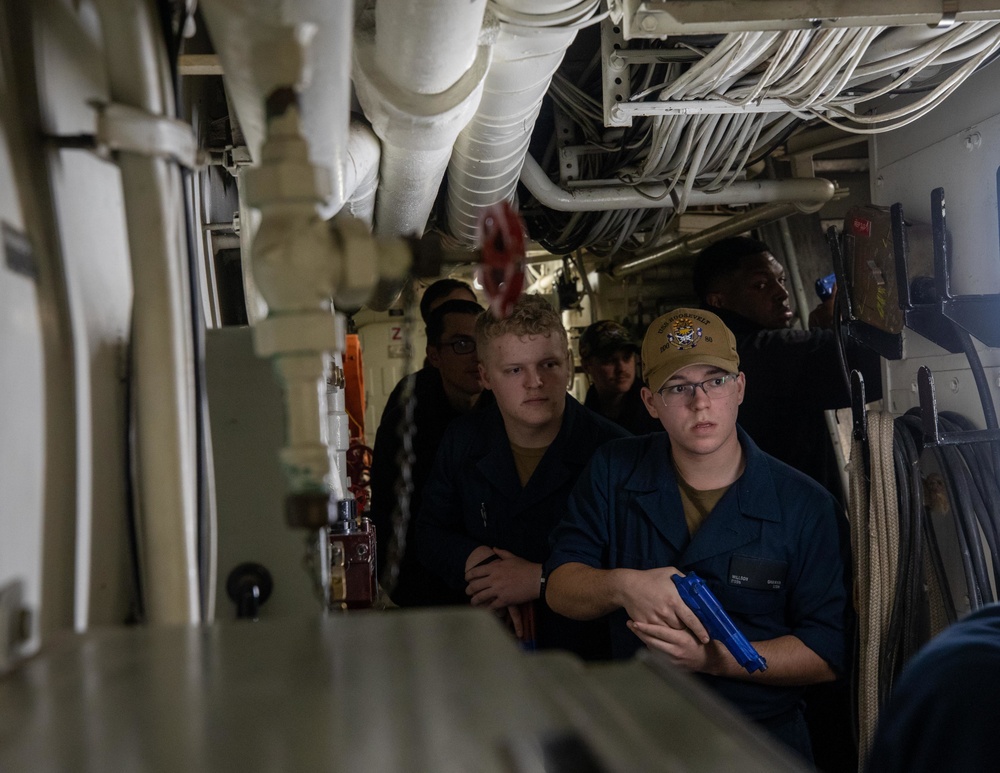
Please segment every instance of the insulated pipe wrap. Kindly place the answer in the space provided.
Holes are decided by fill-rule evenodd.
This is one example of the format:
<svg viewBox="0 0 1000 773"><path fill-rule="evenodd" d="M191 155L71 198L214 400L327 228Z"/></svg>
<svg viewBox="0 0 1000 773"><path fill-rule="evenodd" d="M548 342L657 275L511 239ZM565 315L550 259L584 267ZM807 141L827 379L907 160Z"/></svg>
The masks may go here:
<svg viewBox="0 0 1000 773"><path fill-rule="evenodd" d="M373 223L376 193L379 181L378 171L381 154L381 147L377 137L368 125L359 120L351 121L347 150L347 164L345 170L345 190L347 195L344 210L370 227ZM330 207L324 207L320 214L326 220L338 212Z"/></svg>
<svg viewBox="0 0 1000 773"><path fill-rule="evenodd" d="M501 31L494 49L493 60L484 84L483 95L475 115L457 139L448 172L447 222L450 233L463 244L475 246L478 221L484 208L503 200L512 201L534 125L550 83L576 33L575 29L535 27L531 28L501 22ZM511 11L529 19L587 4L568 2L531 4L496 3L497 12Z"/></svg>
<svg viewBox="0 0 1000 773"><path fill-rule="evenodd" d="M382 0L375 5L376 30L374 63L379 72L398 88L417 94L435 94L449 90L456 81L456 75L471 69L477 54L477 42L486 7L486 0L406 0Z"/></svg>
<svg viewBox="0 0 1000 773"><path fill-rule="evenodd" d="M418 150L388 143L383 144L381 172L385 181L383 187L389 186L394 191L392 197L385 196L386 190L380 191L376 203L376 234L381 237L422 235L435 200L451 154L450 146L431 150Z"/></svg>
<svg viewBox="0 0 1000 773"><path fill-rule="evenodd" d="M479 103L491 56L490 47L478 45L479 27L473 30L467 8L459 17L464 20L460 26L418 24L417 33L425 37L422 46L437 55L442 52L452 64L446 71L424 72L433 82L424 85L410 72L399 72L408 65L398 52L387 53L391 42L404 34L397 11L402 4L382 0L388 13L376 12L375 23L369 16L361 17L355 35L354 58L354 82L358 101L382 143L382 155L379 172L381 181L375 208L375 231L379 236L421 235L431 211L457 135L470 119ZM470 66L463 69L456 64L469 58L463 53L453 57L454 51L474 51ZM481 24L485 3L475 3ZM441 3L425 1L418 7L433 8ZM388 37L383 41L382 23Z"/></svg>

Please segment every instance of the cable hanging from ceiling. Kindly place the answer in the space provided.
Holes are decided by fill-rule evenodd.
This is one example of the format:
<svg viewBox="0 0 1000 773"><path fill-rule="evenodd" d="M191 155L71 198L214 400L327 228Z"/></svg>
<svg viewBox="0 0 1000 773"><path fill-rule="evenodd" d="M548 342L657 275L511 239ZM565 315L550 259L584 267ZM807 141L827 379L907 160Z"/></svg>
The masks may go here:
<svg viewBox="0 0 1000 773"><path fill-rule="evenodd" d="M971 74L995 59L1000 48L1000 22L961 22L946 28L902 27L871 27L739 32L725 35L631 42L632 47L670 50L669 61L644 61L630 66L631 92L626 103L716 101L747 110L636 116L631 127L605 128L602 95L602 75L595 59L576 80L557 72L549 93L555 107L572 126L585 151L578 154L575 186L629 185L641 194L653 182L666 209L678 214L685 212L691 191L718 192L748 177L748 168L795 133L818 121L855 134L874 134L898 128L923 117L957 89ZM619 210L614 213L534 213L543 245L556 252L568 252L590 243L596 256L608 256L619 250L634 250L661 241L674 219L655 210ZM891 95L898 97L891 110L874 109L873 102ZM555 168L555 140L553 136L543 168ZM774 100L785 109L761 113L762 100Z"/></svg>

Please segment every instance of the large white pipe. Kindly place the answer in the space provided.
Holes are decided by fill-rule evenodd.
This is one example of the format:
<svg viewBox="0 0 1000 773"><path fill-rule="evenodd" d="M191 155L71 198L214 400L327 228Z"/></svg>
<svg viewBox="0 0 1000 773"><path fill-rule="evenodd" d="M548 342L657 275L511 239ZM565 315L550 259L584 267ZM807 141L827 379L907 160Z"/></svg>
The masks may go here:
<svg viewBox="0 0 1000 773"><path fill-rule="evenodd" d="M375 67L397 88L416 94L435 95L446 91L472 66L477 54L477 42L483 21L487 0L408 0L383 0L375 5L376 26L374 60Z"/></svg>
<svg viewBox="0 0 1000 773"><path fill-rule="evenodd" d="M266 136L265 99L276 86L289 84L288 71L299 73L302 68L285 42L290 38L289 28L295 28L297 37L310 40L306 50L306 82L298 94L302 113L302 131L308 142L310 161L329 172L329 196L323 207L331 213L340 210L348 195L345 178L351 93L349 79L353 4L347 1L309 0L202 0L200 6L222 65L226 90L237 116L254 164L259 166L261 146Z"/></svg>
<svg viewBox="0 0 1000 773"><path fill-rule="evenodd" d="M502 200L513 201L516 186L535 122L552 78L576 34L576 28L560 26L558 17L554 26L531 26L544 24L561 15L567 21L590 15L597 9L592 0L519 3L509 0L498 0L491 6L502 17L501 25L479 107L470 122L457 137L448 170L447 229L460 243L474 247L480 215L485 208Z"/></svg>
<svg viewBox="0 0 1000 773"><path fill-rule="evenodd" d="M192 386L195 381L188 272L180 173L172 162L133 152L118 153L121 173L134 285L134 324L131 345L134 379L135 462L137 470L137 539L146 619L153 624L198 623L203 619L199 591L195 397ZM111 97L118 103L136 107L155 115L169 115L172 90L165 78L165 56L158 20L151 3L132 0L99 0L97 5L105 41ZM210 460L205 474L212 475Z"/></svg>
<svg viewBox="0 0 1000 773"><path fill-rule="evenodd" d="M653 182L643 185L644 194L638 193L632 185L584 187L564 190L551 181L532 156L527 155L521 173L521 180L538 201L548 208L565 212L583 212L622 209L654 209L674 206L669 196L664 195L665 184ZM690 191L687 202L689 206L756 204L787 202L794 204L798 210L807 213L817 211L833 197L836 189L832 182L821 178L797 178L786 180L758 180L737 182L718 192Z"/></svg>
<svg viewBox="0 0 1000 773"><path fill-rule="evenodd" d="M355 34L354 57L354 82L358 101L383 145L380 172L381 183L376 203L375 230L381 236L422 235L450 158L454 141L477 107L490 57L490 46L479 44L480 28L487 0L409 0L405 3L380 0L374 18L360 17Z"/></svg>

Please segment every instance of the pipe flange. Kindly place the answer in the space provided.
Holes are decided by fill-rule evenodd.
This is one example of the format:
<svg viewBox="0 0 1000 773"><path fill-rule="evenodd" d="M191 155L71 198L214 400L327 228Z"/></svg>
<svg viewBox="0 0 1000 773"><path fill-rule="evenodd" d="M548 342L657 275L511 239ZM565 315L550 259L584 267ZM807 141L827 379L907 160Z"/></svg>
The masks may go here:
<svg viewBox="0 0 1000 773"><path fill-rule="evenodd" d="M380 73L375 63L374 33L363 34L359 31L354 50L354 82L358 99L376 134L385 142L412 150L431 150L450 146L458 132L468 123L478 106L485 78L492 59L492 46L478 45L474 61L453 86L438 94L416 94L399 88Z"/></svg>
<svg viewBox="0 0 1000 773"><path fill-rule="evenodd" d="M245 172L247 202L252 206L262 208L271 203L308 202L322 203L330 198L332 189L329 170L310 163L294 161L269 164L250 168Z"/></svg>
<svg viewBox="0 0 1000 773"><path fill-rule="evenodd" d="M257 356L264 358L276 355L303 352L312 352L333 351L337 349L338 339L334 317L329 311L314 311L271 315L257 323L253 329L254 348Z"/></svg>
<svg viewBox="0 0 1000 773"><path fill-rule="evenodd" d="M356 218L339 216L330 221L331 235L337 244L340 261L339 271L334 287L334 301L337 308L358 309L367 301L379 280L379 255L376 241L372 236L366 224Z"/></svg>

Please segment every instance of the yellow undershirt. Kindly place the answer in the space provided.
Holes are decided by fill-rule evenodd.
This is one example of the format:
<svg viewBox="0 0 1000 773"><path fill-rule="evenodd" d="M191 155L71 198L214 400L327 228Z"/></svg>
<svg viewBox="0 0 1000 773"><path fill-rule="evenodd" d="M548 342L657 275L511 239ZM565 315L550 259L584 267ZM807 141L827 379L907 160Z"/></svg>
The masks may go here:
<svg viewBox="0 0 1000 773"><path fill-rule="evenodd" d="M521 483L522 489L527 484L542 458L547 450L548 446L537 448L528 448L516 445L512 441L510 445L514 459L515 465Z"/></svg>
<svg viewBox="0 0 1000 773"><path fill-rule="evenodd" d="M702 491L692 488L677 472L676 476L685 517L689 532L693 536L706 518L711 512L730 486L726 486L722 488Z"/></svg>

